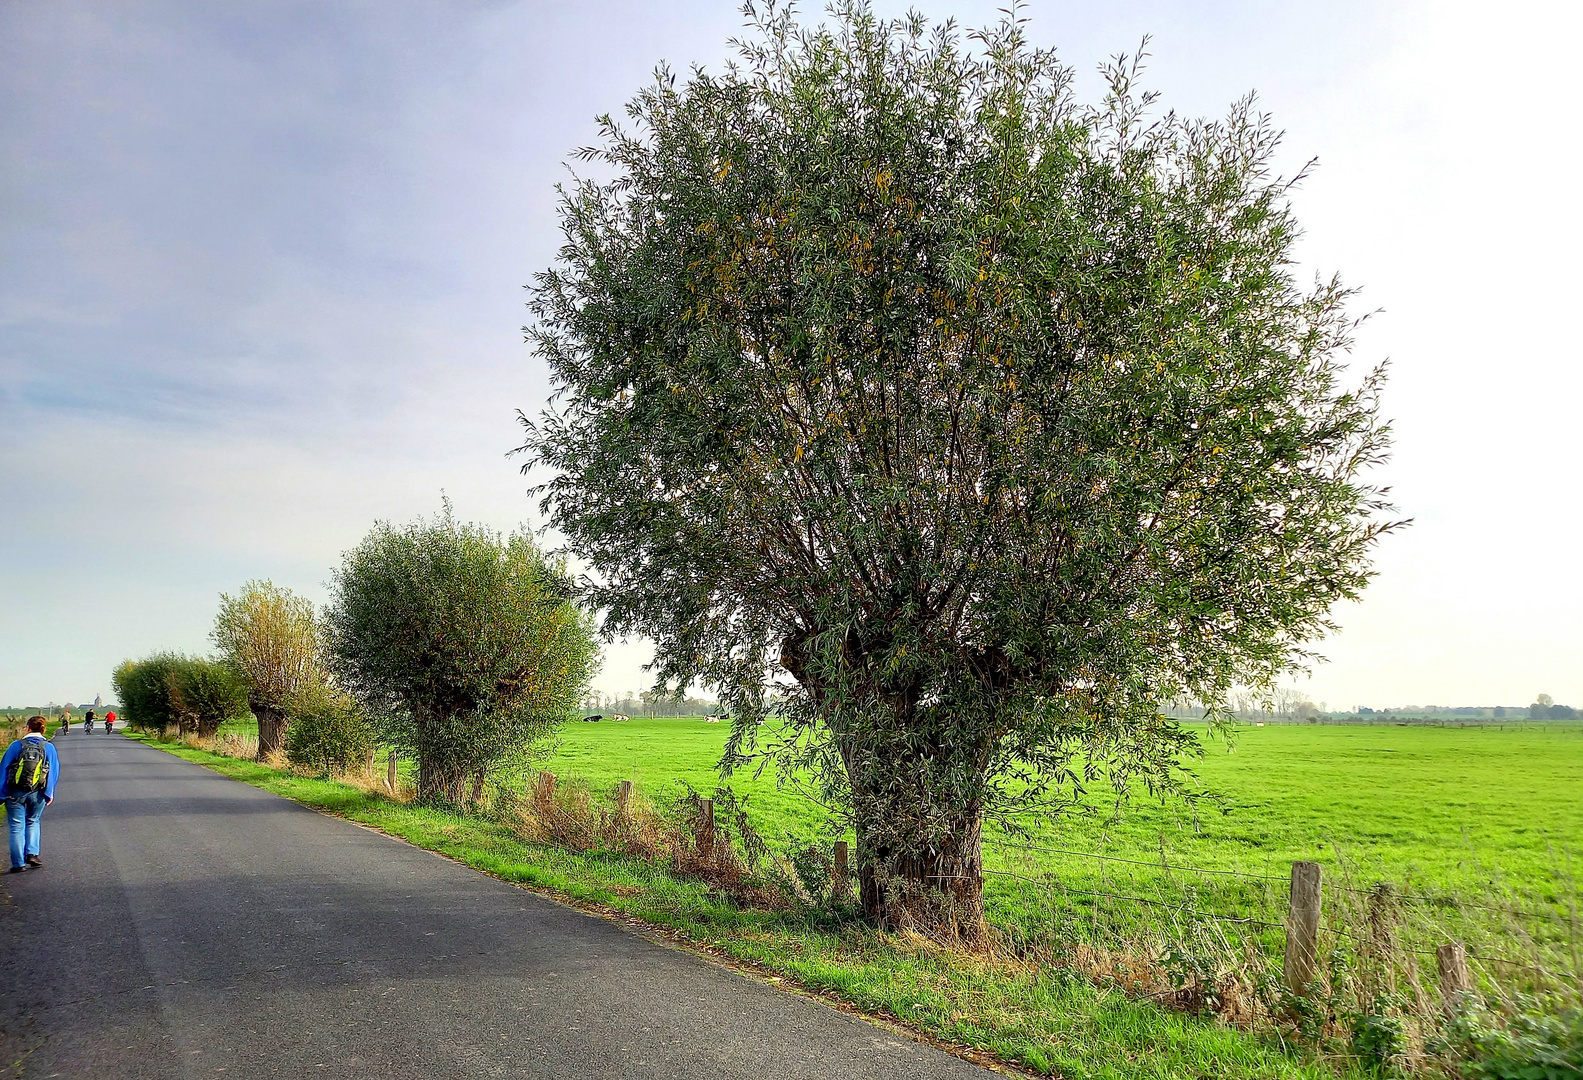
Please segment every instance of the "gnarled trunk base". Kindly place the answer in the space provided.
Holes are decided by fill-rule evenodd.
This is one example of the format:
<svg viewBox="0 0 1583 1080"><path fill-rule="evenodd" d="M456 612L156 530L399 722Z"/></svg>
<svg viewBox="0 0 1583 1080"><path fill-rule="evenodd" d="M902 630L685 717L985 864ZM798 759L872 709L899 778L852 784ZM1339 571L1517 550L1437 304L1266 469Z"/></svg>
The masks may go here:
<svg viewBox="0 0 1583 1080"><path fill-rule="evenodd" d="M979 941L985 936L982 863L979 818L964 820L946 850L889 851L859 842L859 900L864 916L875 925L889 930L913 930L934 938Z"/></svg>
<svg viewBox="0 0 1583 1080"><path fill-rule="evenodd" d="M263 761L282 750L288 722L283 710L253 702L250 707L258 721L259 730L257 759Z"/></svg>
<svg viewBox="0 0 1583 1080"><path fill-rule="evenodd" d="M464 769L444 768L437 764L420 758L417 791L417 798L420 802L449 804L458 807L462 806L466 792L467 773Z"/></svg>

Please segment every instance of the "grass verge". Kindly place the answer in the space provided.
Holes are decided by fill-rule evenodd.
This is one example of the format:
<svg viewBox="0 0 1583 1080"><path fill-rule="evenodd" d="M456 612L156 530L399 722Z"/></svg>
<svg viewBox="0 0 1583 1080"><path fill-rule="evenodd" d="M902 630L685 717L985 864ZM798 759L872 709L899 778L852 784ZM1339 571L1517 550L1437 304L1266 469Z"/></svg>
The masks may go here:
<svg viewBox="0 0 1583 1080"><path fill-rule="evenodd" d="M512 883L530 887L602 914L637 921L682 945L764 974L912 1031L968 1057L1076 1080L1178 1080L1296 1078L1322 1080L1365 1075L1331 1063L1305 1059L1268 1038L1165 1009L1059 969L950 952L930 943L816 916L738 907L697 882L678 877L649 862L610 854L581 854L528 842L504 824L399 802L343 782L305 777L262 765L129 733L129 737L309 807L366 825Z"/></svg>

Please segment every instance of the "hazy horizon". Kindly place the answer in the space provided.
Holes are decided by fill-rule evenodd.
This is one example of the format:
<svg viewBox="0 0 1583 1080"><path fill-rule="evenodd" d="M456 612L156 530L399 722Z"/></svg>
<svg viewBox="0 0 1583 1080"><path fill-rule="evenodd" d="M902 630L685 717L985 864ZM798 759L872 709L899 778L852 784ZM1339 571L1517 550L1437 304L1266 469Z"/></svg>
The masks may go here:
<svg viewBox="0 0 1583 1080"><path fill-rule="evenodd" d="M119 661L165 648L204 653L219 594L264 577L322 601L330 569L377 519L403 521L438 511L443 490L461 516L505 529L542 524L518 474L516 409L536 414L548 397L547 373L522 342L524 286L559 246L553 188L574 148L594 139L596 113L620 111L662 61L720 69L743 22L736 3L93 4L0 2L0 506L0 701L22 706L111 694L109 672ZM1391 360L1383 411L1395 421L1395 456L1378 474L1413 525L1382 542L1366 598L1335 611L1341 629L1318 647L1329 659L1296 687L1335 710L1431 701L1450 707L1523 707L1540 693L1583 706L1583 588L1572 541L1583 521L1573 476L1581 366L1567 319L1579 290L1576 145L1559 130L1581 93L1544 47L1571 40L1583 17L1573 5L1371 4L1169 3L1027 4L1032 40L1057 47L1092 100L1097 63L1153 34L1147 78L1166 109L1215 116L1250 89L1286 132L1280 163L1289 175L1317 156L1317 169L1295 193L1302 276L1337 273L1361 290L1354 370ZM643 642L612 645L598 687L612 694L645 688ZM910 6L972 26L992 22L1002 1L954 3L878 4L886 15Z"/></svg>

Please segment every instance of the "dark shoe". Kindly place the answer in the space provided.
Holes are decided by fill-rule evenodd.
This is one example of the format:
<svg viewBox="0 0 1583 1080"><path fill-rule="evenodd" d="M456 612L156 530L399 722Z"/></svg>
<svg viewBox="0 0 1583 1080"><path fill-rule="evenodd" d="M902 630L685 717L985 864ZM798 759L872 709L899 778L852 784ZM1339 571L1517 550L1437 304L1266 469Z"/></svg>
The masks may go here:
<svg viewBox="0 0 1583 1080"><path fill-rule="evenodd" d="M25 863L29 866L35 868L42 868L43 864L39 856L35 855L25 856Z"/></svg>
<svg viewBox="0 0 1583 1080"><path fill-rule="evenodd" d="M23 866L12 866L9 871L12 874L24 872L28 869L24 864Z"/></svg>

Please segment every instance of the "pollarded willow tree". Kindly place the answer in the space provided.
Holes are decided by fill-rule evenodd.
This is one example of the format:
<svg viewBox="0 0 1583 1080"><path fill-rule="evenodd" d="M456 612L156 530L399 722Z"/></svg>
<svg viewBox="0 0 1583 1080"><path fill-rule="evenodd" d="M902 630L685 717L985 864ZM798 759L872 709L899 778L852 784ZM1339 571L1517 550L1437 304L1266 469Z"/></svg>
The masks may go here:
<svg viewBox="0 0 1583 1080"><path fill-rule="evenodd" d="M562 192L563 249L532 288L530 338L557 380L557 403L526 431L530 465L554 470L542 491L553 522L601 577L590 587L610 633L653 637L659 681L678 689L697 679L720 688L737 717L726 766L757 750L820 776L856 831L863 907L874 920L977 918L981 901L981 824L1027 799L1055 799L1085 772L1168 789L1195 740L1159 714L1164 698L1220 702L1234 685L1271 685L1328 626L1327 609L1363 589L1386 503L1359 475L1386 452L1388 428L1378 418L1379 369L1344 388L1348 291L1334 281L1299 287L1290 262L1298 228L1271 162L1278 136L1246 100L1220 122L1146 118L1152 98L1136 91L1137 63L1116 62L1100 105L1082 105L1054 54L1031 48L1015 18L975 36L913 18L884 23L854 0L813 30L772 9L725 75L659 76L583 156L607 175ZM765 741L756 722L776 699L785 736Z"/></svg>
<svg viewBox="0 0 1583 1080"><path fill-rule="evenodd" d="M312 601L267 580L248 581L237 595L222 594L211 638L224 661L245 685L249 706L259 724L258 756L261 760L282 748L297 699L322 689L327 678L321 652L320 629Z"/></svg>
<svg viewBox="0 0 1583 1080"><path fill-rule="evenodd" d="M343 560L333 579L333 596L324 618L331 665L339 683L363 706L374 729L388 742L417 756L419 799L457 804L467 800L469 780L476 790L488 773L516 760L575 711L600 663L592 618L572 601L573 586L561 561L546 558L527 535L501 536L485 527L455 521L448 505L439 517L398 528L380 522Z"/></svg>

